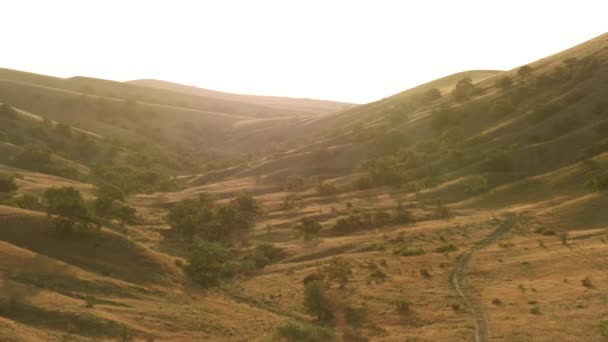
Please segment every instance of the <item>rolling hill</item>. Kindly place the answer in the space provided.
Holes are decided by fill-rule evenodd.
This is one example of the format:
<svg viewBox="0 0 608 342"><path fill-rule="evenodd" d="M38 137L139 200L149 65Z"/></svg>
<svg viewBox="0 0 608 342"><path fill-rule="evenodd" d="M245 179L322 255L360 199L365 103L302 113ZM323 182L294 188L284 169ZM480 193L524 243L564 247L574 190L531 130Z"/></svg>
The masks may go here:
<svg viewBox="0 0 608 342"><path fill-rule="evenodd" d="M603 341L602 328L608 318L608 248L608 101L608 33L573 48L508 71L474 70L447 76L372 103L356 106L322 101L228 94L152 80L121 83L83 78L61 79L6 70L0 72L0 102L7 105L0 110L0 175L16 185L0 195L0 337L6 341L119 340L192 341L204 340L257 341ZM64 236L45 191L69 185L81 193L83 206L95 214L101 228ZM115 195L115 204L137 210L132 220L103 215L103 200Z"/></svg>

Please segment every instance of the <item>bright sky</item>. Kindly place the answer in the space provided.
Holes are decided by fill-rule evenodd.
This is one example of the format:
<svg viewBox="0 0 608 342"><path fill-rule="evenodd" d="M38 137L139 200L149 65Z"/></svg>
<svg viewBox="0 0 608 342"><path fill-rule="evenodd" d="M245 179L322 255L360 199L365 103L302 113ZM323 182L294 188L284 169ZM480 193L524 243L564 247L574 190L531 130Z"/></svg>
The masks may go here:
<svg viewBox="0 0 608 342"><path fill-rule="evenodd" d="M0 25L0 67L64 77L81 75L122 81L143 78L155 78L217 90L241 93L329 99L361 103L379 99L433 79L469 69L510 69L583 42L605 32L607 27L608 0L551 1L513 0L400 0L300 0L219 0L213 1L155 0L19 0L2 2Z"/></svg>

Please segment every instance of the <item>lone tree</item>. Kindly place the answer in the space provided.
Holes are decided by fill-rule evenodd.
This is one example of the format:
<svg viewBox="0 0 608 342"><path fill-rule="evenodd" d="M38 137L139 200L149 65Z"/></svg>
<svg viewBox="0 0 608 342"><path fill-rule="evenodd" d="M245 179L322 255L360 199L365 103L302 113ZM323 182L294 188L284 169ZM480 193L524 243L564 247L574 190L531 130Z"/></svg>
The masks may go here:
<svg viewBox="0 0 608 342"><path fill-rule="evenodd" d="M350 260L339 257L331 259L330 263L323 268L323 271L326 277L327 283L335 282L339 284L341 288L345 287L353 273L352 270L352 265Z"/></svg>
<svg viewBox="0 0 608 342"><path fill-rule="evenodd" d="M18 188L17 184L16 184L13 176L5 175L0 175L0 193L9 193L14 191Z"/></svg>
<svg viewBox="0 0 608 342"><path fill-rule="evenodd" d="M477 89L473 84L471 77L467 77L458 81L458 82L451 94L458 101L463 101L467 100L474 95Z"/></svg>
<svg viewBox="0 0 608 342"><path fill-rule="evenodd" d="M227 248L216 242L209 242L202 240L198 240L194 245L191 251L186 270L195 281L204 287L210 287L218 285L221 280L232 276L236 273L237 267L233 254Z"/></svg>
<svg viewBox="0 0 608 342"><path fill-rule="evenodd" d="M317 319L321 321L330 320L333 318L330 301L327 296L323 284L318 280L313 280L305 283L304 298L304 305L307 311L317 317Z"/></svg>
<svg viewBox="0 0 608 342"><path fill-rule="evenodd" d="M318 236L322 228L322 225L314 219L307 217L305 217L300 220L300 222L295 229L301 231L304 235L304 239L309 240Z"/></svg>
<svg viewBox="0 0 608 342"><path fill-rule="evenodd" d="M52 188L45 191L44 196L47 206L47 214L56 216L56 227L60 232L67 233L71 233L77 230L84 231L94 228L99 229L100 225L93 215L89 211L79 190L73 187L63 187L59 188Z"/></svg>

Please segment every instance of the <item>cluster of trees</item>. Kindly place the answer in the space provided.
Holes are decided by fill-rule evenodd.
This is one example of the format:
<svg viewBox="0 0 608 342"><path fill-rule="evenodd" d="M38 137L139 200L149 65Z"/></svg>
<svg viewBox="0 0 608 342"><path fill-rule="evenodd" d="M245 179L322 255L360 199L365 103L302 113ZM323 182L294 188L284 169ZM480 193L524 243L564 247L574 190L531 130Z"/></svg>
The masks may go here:
<svg viewBox="0 0 608 342"><path fill-rule="evenodd" d="M409 210L408 210L402 205L400 204L390 211L379 209L368 211L353 210L348 216L339 218L331 230L335 235L342 235L365 230L378 228L393 224L404 224L412 222L413 218Z"/></svg>
<svg viewBox="0 0 608 342"><path fill-rule="evenodd" d="M467 77L458 81L455 87L451 93L452 97L457 101L462 102L467 100L471 98L471 97L480 93L480 89L474 85L471 78Z"/></svg>
<svg viewBox="0 0 608 342"><path fill-rule="evenodd" d="M16 167L39 172L51 174L72 179L79 179L80 173L77 169L65 162L61 162L53 159L51 155L52 151L49 149L39 145L26 145L19 154L16 155L12 163Z"/></svg>
<svg viewBox="0 0 608 342"><path fill-rule="evenodd" d="M101 226L98 220L87 206L79 190L73 187L63 187L59 188L50 188L45 191L43 197L46 203L46 210L48 214L53 216L56 228L60 233L69 234L77 232L85 232L94 229L99 229Z"/></svg>
<svg viewBox="0 0 608 342"><path fill-rule="evenodd" d="M248 272L264 267L285 257L284 251L270 244L259 244L252 250L248 248L244 255L236 249L231 249L236 240L246 241L249 230L254 226L257 219L264 214L264 210L256 199L250 195L243 193L225 204L216 203L209 194L201 194L196 198L183 200L171 207L166 218L172 229L186 240L191 242L191 252L186 265L187 272L203 287L217 286L222 280L233 276L240 272Z"/></svg>
<svg viewBox="0 0 608 342"><path fill-rule="evenodd" d="M198 198L190 199L186 199L178 203L171 208L167 216L167 221L171 225L172 229L180 234L189 241L193 241L195 237L210 241L229 241L229 240L247 233L249 229L253 227L257 218L263 215L264 211L258 202L250 195L243 193L231 201L227 204L218 204L207 194L200 194Z"/></svg>

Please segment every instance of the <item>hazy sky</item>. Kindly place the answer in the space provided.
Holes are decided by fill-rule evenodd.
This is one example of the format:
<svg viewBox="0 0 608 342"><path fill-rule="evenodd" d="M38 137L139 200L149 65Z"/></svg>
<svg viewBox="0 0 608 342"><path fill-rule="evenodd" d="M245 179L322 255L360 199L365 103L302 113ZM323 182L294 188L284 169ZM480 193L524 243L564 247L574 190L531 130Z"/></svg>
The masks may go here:
<svg viewBox="0 0 608 342"><path fill-rule="evenodd" d="M0 67L16 69L64 77L83 75L122 81L141 78L156 78L218 90L243 93L331 99L361 103L379 99L432 79L468 69L509 69L559 51L604 33L607 28L608 0L549 1L447 0L443 1L323 0L230 1L76 0L2 1L0 25Z"/></svg>

